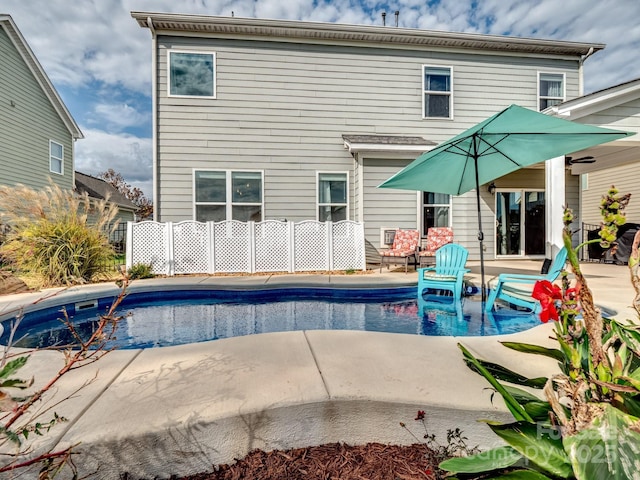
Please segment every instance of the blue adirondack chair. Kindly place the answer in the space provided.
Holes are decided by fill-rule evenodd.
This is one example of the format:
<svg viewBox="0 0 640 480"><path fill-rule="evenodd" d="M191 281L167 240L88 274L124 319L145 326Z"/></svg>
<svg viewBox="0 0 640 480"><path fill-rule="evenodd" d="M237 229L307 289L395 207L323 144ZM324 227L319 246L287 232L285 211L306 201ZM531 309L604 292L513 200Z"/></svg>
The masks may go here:
<svg viewBox="0 0 640 480"><path fill-rule="evenodd" d="M532 275L530 274L503 274L499 275L495 287L491 289L491 292L485 305L485 310L488 312L492 311L497 300L502 300L514 305L529 309L536 313L540 311L541 307L539 302L531 297L535 282L539 280L547 280L551 282L557 279L565 264L567 257L567 250L563 247L556 256L547 274Z"/></svg>
<svg viewBox="0 0 640 480"><path fill-rule="evenodd" d="M436 264L435 267L418 268L418 297L421 298L426 289L442 290L451 291L455 299L460 298L462 295L464 274L470 271L465 266L468 256L468 252L465 248L458 244L450 243L439 248L435 253Z"/></svg>

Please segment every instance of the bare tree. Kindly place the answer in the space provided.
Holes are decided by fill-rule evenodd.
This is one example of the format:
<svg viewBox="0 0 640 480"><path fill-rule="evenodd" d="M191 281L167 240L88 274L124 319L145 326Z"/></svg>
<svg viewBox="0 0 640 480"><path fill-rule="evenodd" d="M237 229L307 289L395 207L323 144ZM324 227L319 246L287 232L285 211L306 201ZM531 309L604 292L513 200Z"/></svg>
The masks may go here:
<svg viewBox="0 0 640 480"><path fill-rule="evenodd" d="M96 175L111 185L134 204L138 209L136 213L140 220L150 218L153 214L153 202L145 196L140 188L131 186L120 173L113 170L114 169L109 169Z"/></svg>

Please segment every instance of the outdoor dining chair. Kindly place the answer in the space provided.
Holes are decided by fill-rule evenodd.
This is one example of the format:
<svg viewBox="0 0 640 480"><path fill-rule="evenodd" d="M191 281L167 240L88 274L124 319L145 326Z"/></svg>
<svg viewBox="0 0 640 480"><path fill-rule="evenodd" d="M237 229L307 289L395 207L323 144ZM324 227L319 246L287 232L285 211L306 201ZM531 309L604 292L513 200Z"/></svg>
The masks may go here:
<svg viewBox="0 0 640 480"><path fill-rule="evenodd" d="M427 235L425 248L420 250L418 253L418 266L421 267L435 264L435 256L436 252L440 247L453 242L454 236L453 229L450 227L430 227L427 231Z"/></svg>
<svg viewBox="0 0 640 480"><path fill-rule="evenodd" d="M536 313L540 311L541 307L539 302L531 297L534 284L540 280L547 280L551 282L557 279L565 265L567 257L567 251L564 246L557 254L547 273L545 274L500 274L497 278L495 285L491 287L491 291L485 305L485 310L488 312L493 311L495 303L499 300L524 308L528 309Z"/></svg>
<svg viewBox="0 0 640 480"><path fill-rule="evenodd" d="M420 235L418 230L407 230L399 229L396 232L391 249L381 252L380 269L380 273L382 270L382 266L386 263L388 269L390 263L404 263L405 267L405 274L408 270L408 265L410 260L416 261L416 254L418 247Z"/></svg>
<svg viewBox="0 0 640 480"><path fill-rule="evenodd" d="M462 296L464 275L471 270L465 268L468 255L468 250L458 244L450 243L443 246L437 250L435 255L436 261L435 267L418 268L418 298L423 296L426 289L451 291L455 300Z"/></svg>

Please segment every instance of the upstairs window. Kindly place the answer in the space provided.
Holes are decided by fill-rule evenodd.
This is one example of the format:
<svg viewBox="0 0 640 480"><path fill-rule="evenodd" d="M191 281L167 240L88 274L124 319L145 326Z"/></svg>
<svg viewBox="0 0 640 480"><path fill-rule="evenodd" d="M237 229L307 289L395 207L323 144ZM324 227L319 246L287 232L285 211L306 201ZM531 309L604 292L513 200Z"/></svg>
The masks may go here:
<svg viewBox="0 0 640 480"><path fill-rule="evenodd" d="M565 78L564 74L548 73L539 73L539 109L540 111L557 104L562 103L565 99Z"/></svg>
<svg viewBox="0 0 640 480"><path fill-rule="evenodd" d="M225 171L195 170L194 175L195 219L202 222L211 221L217 222L226 220L251 221L262 221L263 213L263 176L261 171Z"/></svg>
<svg viewBox="0 0 640 480"><path fill-rule="evenodd" d="M63 167L64 169L64 147L60 144L50 140L50 172L62 175L64 174Z"/></svg>
<svg viewBox="0 0 640 480"><path fill-rule="evenodd" d="M318 173L318 220L322 222L329 221L336 222L348 219L348 204L347 200L348 196L348 177L347 173L328 173Z"/></svg>
<svg viewBox="0 0 640 480"><path fill-rule="evenodd" d="M429 66L425 65L423 68L423 114L424 118L452 118L452 67L443 67Z"/></svg>
<svg viewBox="0 0 640 480"><path fill-rule="evenodd" d="M169 80L169 96L211 98L215 98L215 53L207 53L176 51L169 51L168 64Z"/></svg>

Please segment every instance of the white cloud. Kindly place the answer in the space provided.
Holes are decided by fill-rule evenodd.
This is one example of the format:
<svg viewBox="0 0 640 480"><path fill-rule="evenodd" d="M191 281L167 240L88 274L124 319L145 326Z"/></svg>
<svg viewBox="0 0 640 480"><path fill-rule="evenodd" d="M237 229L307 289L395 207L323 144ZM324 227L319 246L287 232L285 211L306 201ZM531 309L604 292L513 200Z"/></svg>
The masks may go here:
<svg viewBox="0 0 640 480"><path fill-rule="evenodd" d="M122 174L126 181L132 185L141 188L147 197L152 198L152 140L147 138L140 138L126 134L110 134L103 131L86 128L82 128L86 138L77 142L75 148L76 170L91 175L95 175L105 171L110 168Z"/></svg>
<svg viewBox="0 0 640 480"><path fill-rule="evenodd" d="M640 3L636 0L501 0L444 0L438 1L404 0L388 3L377 0L170 0L87 0L71 3L67 0L2 0L1 11L11 15L56 87L79 93L70 103L83 106L71 112L84 125L85 138L76 144L78 170L94 174L112 167L151 196L151 140L128 135L122 132L145 131L151 120L149 102L151 90L151 36L148 29L139 27L130 15L130 11L145 11L228 16L274 18L376 25L381 25L381 11L387 11L387 25L394 25L394 10L400 10L400 27L558 39L607 44L607 48L588 59L585 65L585 93L640 77L640 62L635 61L635 53L640 47ZM85 97L86 91L94 91L93 95Z"/></svg>
<svg viewBox="0 0 640 480"><path fill-rule="evenodd" d="M148 115L142 113L126 103L122 104L113 104L99 103L94 107L90 122L94 125L100 125L109 131L122 131L129 127L136 127L149 122Z"/></svg>

